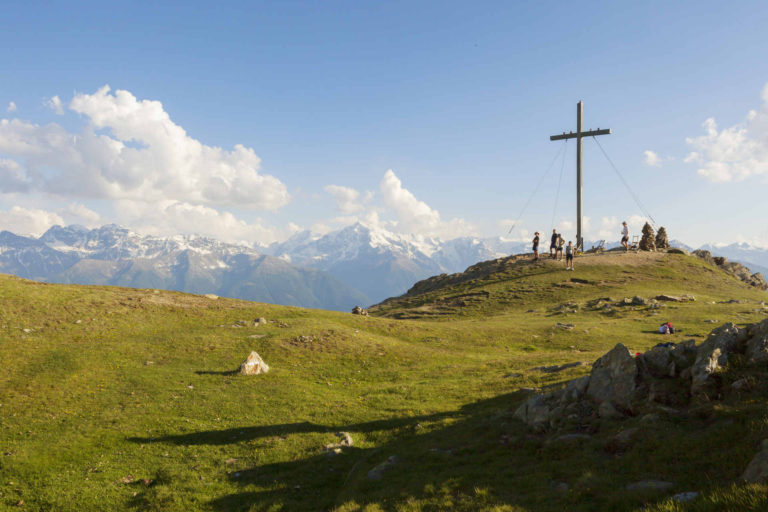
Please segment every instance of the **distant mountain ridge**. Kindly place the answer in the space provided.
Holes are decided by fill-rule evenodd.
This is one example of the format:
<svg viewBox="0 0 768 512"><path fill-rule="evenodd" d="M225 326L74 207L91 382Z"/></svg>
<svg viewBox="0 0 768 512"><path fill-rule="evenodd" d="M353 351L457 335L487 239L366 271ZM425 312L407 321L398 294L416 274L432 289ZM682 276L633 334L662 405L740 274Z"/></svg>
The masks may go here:
<svg viewBox="0 0 768 512"><path fill-rule="evenodd" d="M38 238L20 236L6 231L0 234L0 271L42 281L160 288L198 293L207 293L282 304L349 311L355 305L368 305L403 294L417 282L437 275L458 273L478 263L516 254L530 253L530 243L501 238L458 237L447 241L423 236L398 234L378 227L357 223L323 235L303 231L280 243L253 247L225 243L211 238L192 235L161 237L143 235L113 224L90 230L80 226L54 226ZM768 250L741 243L724 246L705 245L700 248L743 264L756 272L768 273ZM694 248L673 239L671 245L689 250ZM545 254L548 244L541 245Z"/></svg>
<svg viewBox="0 0 768 512"><path fill-rule="evenodd" d="M89 230L80 226L54 226L39 238L23 237L5 231L0 234L0 271L31 279L60 283L95 284L175 290L193 293L211 293L224 296L279 304L349 311L356 304L366 304L371 300L360 292L320 270L299 267L244 246L228 244L207 237L191 236L157 237L140 235L118 225L108 225Z"/></svg>

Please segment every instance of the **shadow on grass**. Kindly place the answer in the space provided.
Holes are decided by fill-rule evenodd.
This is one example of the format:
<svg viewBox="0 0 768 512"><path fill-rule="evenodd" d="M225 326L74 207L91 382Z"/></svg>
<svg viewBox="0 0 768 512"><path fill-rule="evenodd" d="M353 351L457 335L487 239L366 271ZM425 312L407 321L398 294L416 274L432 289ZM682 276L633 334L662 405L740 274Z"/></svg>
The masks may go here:
<svg viewBox="0 0 768 512"><path fill-rule="evenodd" d="M239 368L234 370L222 371L217 371L211 370L207 371L201 370L195 371L195 374L200 375L207 375L228 376L235 375L239 373Z"/></svg>
<svg viewBox="0 0 768 512"><path fill-rule="evenodd" d="M558 442L555 435L532 435L511 413L529 394L516 391L468 404L455 411L350 424L327 425L305 422L206 431L153 438L130 438L134 443L165 443L178 446L236 444L264 437L309 433L329 433L328 442L336 441L330 433L344 431L351 433L356 445L336 454L324 450L322 444L293 460L267 463L235 469L222 475L239 490L209 501L207 506L216 511L260 510L363 510L364 504L379 503L372 510L461 510L538 511L639 510L655 505L666 511L665 499L677 492L695 490L704 493L732 483L754 453L755 440L765 435L749 427L762 417L764 408L737 422L733 413L714 410L705 417L690 414L685 421L673 418L642 430L633 446L618 454L605 448L605 442L621 430L637 424L632 420L602 422L588 437ZM667 494L644 494L625 490L626 484L647 479L669 479L676 486ZM152 503L157 493L174 491L159 485L148 490L140 503ZM768 495L760 495L759 504L768 504ZM717 510L717 502L701 510ZM564 482L568 484L567 492L559 490Z"/></svg>

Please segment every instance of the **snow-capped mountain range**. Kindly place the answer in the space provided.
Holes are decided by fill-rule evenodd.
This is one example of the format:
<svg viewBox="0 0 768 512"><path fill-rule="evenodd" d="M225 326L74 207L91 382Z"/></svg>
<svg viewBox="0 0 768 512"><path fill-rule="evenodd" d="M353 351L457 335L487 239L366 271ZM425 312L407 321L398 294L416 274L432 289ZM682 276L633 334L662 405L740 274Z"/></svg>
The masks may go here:
<svg viewBox="0 0 768 512"><path fill-rule="evenodd" d="M330 309L348 310L355 305L368 305L405 292L417 281L437 274L461 272L477 262L530 251L530 243L500 238L463 237L445 241L433 238L393 233L384 229L357 223L324 235L303 231L285 241L265 247L228 244L211 238L191 235L166 237L146 236L116 225L108 225L89 230L80 226L54 227L38 238L21 236L5 231L0 234L0 271L42 281L87 284L106 284L147 288L161 288L197 293L207 293L267 302ZM725 246L704 245L700 248L745 264L757 272L768 274L768 250L742 243ZM688 249L692 248L676 240L671 245Z"/></svg>
<svg viewBox="0 0 768 512"><path fill-rule="evenodd" d="M120 226L109 225L90 230L79 226L53 227L39 238L18 236L6 231L0 232L0 272L10 273L26 278L50 282L86 284L99 284L175 290L193 293L210 293L225 296L272 303L329 309L348 310L357 304L366 304L370 299L355 289L318 270L299 267L244 246L228 244L209 238L196 236L153 237L141 235Z"/></svg>
<svg viewBox="0 0 768 512"><path fill-rule="evenodd" d="M418 236L397 234L383 229L357 223L322 236L316 235L306 231L298 233L284 242L274 244L264 249L267 253L297 265L320 269L363 292L377 302L389 297L402 294L417 281L437 274L459 272L478 262L496 258L524 250L527 244L496 239L484 239L464 237L446 241Z"/></svg>

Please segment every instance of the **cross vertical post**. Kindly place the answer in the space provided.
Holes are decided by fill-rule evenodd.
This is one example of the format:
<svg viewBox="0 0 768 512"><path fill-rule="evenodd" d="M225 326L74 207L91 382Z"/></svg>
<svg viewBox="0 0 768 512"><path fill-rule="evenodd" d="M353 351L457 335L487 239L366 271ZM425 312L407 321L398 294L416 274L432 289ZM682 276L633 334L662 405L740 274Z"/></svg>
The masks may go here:
<svg viewBox="0 0 768 512"><path fill-rule="evenodd" d="M577 105L577 131L568 133L564 132L560 135L554 135L550 136L550 141L565 140L575 138L577 141L576 160L577 174L577 218L576 225L577 227L576 246L579 251L583 250L582 221L583 216L582 207L582 141L583 137L611 134L611 129L602 129L583 131L583 102L579 101Z"/></svg>

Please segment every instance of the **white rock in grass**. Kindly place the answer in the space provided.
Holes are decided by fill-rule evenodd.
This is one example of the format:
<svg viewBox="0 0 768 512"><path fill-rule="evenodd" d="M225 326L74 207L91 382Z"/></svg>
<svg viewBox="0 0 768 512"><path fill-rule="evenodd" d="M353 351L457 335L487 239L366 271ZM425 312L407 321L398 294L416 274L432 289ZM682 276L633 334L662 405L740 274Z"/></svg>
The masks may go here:
<svg viewBox="0 0 768 512"><path fill-rule="evenodd" d="M239 373L243 375L256 375L266 373L269 371L269 367L255 351L252 351L244 362L240 366Z"/></svg>

